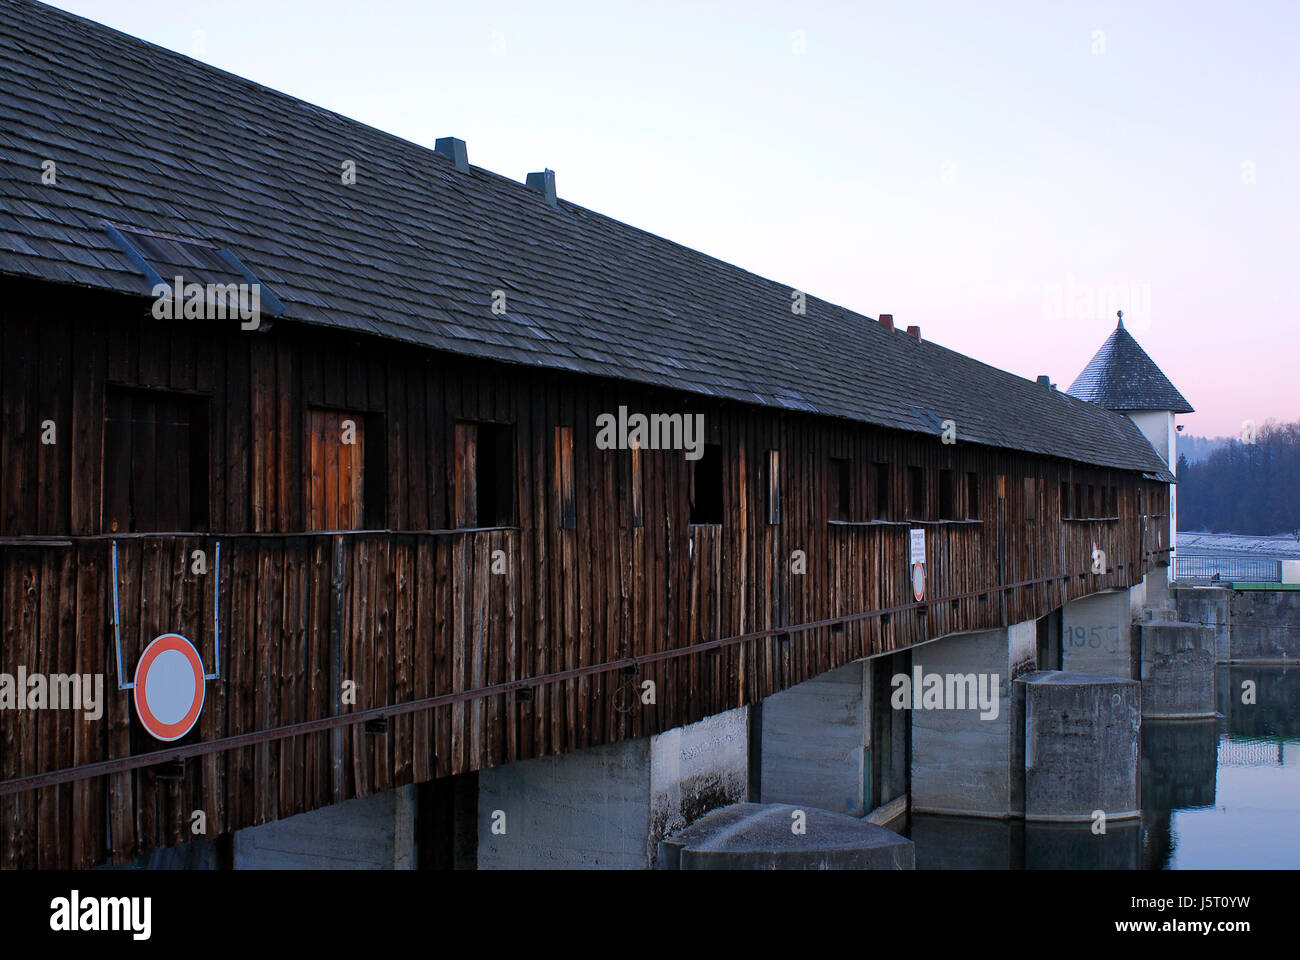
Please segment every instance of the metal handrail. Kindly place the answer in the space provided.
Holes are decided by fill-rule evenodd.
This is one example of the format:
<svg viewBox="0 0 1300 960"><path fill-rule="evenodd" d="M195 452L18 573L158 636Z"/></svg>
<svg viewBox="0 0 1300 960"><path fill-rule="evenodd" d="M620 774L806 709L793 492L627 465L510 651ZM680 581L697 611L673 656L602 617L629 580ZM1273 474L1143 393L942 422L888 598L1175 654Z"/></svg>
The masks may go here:
<svg viewBox="0 0 1300 960"><path fill-rule="evenodd" d="M1190 555L1177 554L1174 558L1174 580L1183 581L1280 583L1282 579L1282 560L1251 557L1216 555Z"/></svg>

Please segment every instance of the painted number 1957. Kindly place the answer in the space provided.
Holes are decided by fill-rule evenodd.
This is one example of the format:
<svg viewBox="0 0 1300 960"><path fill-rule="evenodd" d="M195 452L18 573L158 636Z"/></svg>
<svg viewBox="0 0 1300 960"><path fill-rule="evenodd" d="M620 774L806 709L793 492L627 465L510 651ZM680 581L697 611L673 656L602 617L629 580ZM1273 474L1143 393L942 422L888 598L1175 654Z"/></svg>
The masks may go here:
<svg viewBox="0 0 1300 960"><path fill-rule="evenodd" d="M1082 626L1070 627L1065 630L1065 637L1068 644L1073 647L1081 648L1099 649L1106 645L1111 652L1117 652L1119 648L1120 630L1118 626L1094 626L1090 628Z"/></svg>

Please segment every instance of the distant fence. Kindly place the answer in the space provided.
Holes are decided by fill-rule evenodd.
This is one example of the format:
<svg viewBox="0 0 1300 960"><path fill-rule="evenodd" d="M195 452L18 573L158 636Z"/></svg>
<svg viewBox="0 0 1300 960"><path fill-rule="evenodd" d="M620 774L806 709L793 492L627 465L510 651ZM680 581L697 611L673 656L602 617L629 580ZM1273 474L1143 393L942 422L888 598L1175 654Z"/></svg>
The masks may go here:
<svg viewBox="0 0 1300 960"><path fill-rule="evenodd" d="M1247 557L1213 556L1187 556L1179 554L1174 557L1174 579L1179 581L1208 580L1269 583L1274 582L1280 583L1282 578L1282 560Z"/></svg>
<svg viewBox="0 0 1300 960"><path fill-rule="evenodd" d="M1258 766L1283 765L1284 761L1282 741L1256 740L1235 740L1222 735L1218 743L1217 760L1219 766Z"/></svg>

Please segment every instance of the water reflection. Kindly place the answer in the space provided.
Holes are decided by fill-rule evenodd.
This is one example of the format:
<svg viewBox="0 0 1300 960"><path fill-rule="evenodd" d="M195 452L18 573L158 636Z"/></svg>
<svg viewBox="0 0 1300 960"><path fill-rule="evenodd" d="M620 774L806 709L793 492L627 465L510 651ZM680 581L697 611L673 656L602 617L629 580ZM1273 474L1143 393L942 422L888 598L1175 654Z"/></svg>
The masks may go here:
<svg viewBox="0 0 1300 960"><path fill-rule="evenodd" d="M1142 820L1108 823L1105 836L1094 835L1089 825L1061 825L913 815L908 833L917 845L917 866L924 869L1110 868L1114 869L1300 868L1300 668L1276 666L1219 666L1215 672L1220 716L1212 720L1144 721L1142 731Z"/></svg>

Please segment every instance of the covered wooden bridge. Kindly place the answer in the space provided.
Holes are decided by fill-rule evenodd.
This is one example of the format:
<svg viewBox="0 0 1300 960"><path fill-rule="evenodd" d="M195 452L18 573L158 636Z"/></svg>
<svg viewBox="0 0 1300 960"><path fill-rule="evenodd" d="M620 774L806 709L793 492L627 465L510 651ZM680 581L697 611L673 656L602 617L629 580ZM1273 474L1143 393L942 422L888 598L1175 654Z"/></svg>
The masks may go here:
<svg viewBox="0 0 1300 960"><path fill-rule="evenodd" d="M556 198L550 174L521 183L468 164L459 140L429 150L55 9L20 0L0 8L0 674L103 674L103 710L0 709L0 865L14 869L119 863L192 838L193 811L203 810L209 837L397 786L663 731L761 698L850 661L945 634L1038 618L1077 596L1136 583L1167 554L1167 467L1129 418L1009 374L894 328ZM211 673L200 718L187 735L164 743L146 733L126 685L151 639L172 632L188 637ZM703 417L706 442L696 459L679 449L600 449L596 418L619 410ZM258 284L259 317L157 319L154 282ZM925 531L924 596L917 602L910 574L911 530Z"/></svg>

